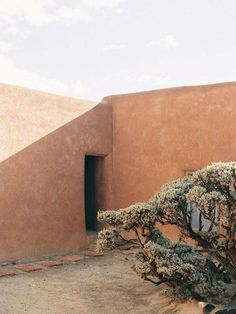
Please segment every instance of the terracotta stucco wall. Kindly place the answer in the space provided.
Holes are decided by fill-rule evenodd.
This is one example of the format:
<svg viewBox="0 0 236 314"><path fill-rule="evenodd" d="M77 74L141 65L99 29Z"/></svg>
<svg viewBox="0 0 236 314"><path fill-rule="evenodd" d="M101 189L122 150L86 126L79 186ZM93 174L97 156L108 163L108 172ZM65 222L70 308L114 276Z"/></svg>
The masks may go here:
<svg viewBox="0 0 236 314"><path fill-rule="evenodd" d="M103 101L113 105L113 148L114 152L113 163L113 177L115 178L113 188L114 197L113 202L113 208L125 207L137 201L146 201L165 183L184 175L184 170L195 170L215 161L225 161L236 160L236 142L235 138L236 130L236 83L227 83L204 86L176 88L132 94L106 97Z"/></svg>
<svg viewBox="0 0 236 314"><path fill-rule="evenodd" d="M112 113L110 105L99 105L76 118L50 133L9 157L0 163L0 261L32 257L73 250L87 244L84 214L84 157L85 153L107 155L112 151ZM101 183L104 189L108 190L110 174L107 170L110 160L109 156L104 159L104 166L105 179Z"/></svg>
<svg viewBox="0 0 236 314"><path fill-rule="evenodd" d="M0 162L21 150L62 126L92 109L98 104L92 101L76 99L68 97L55 95L19 87L4 84L0 83L0 141L1 145L0 154Z"/></svg>
<svg viewBox="0 0 236 314"><path fill-rule="evenodd" d="M227 161L236 159L236 83L229 83L205 86L178 88L125 95L106 97L101 104L97 105L93 103L19 89L14 93L15 87L0 87L0 120L7 121L0 130L0 135L7 137L2 140L4 150L0 155L0 261L31 257L69 251L87 244L84 214L84 157L86 153L106 156L99 172L101 176L98 188L98 204L101 209L117 209L138 201L145 201L161 188L162 184L184 175L184 172L198 169L214 161ZM30 112L32 102L34 110Z"/></svg>

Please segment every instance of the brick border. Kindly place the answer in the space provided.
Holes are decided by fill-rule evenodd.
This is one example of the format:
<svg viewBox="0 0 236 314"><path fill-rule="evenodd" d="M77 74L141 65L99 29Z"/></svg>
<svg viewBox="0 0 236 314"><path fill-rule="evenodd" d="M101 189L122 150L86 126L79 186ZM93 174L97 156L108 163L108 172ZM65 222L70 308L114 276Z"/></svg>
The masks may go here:
<svg viewBox="0 0 236 314"><path fill-rule="evenodd" d="M73 255L69 254L61 257L56 256L58 257L47 259L42 259L34 262L20 263L18 264L12 263L12 265L9 265L5 263L1 265L0 266L0 278L2 277L18 275L20 274L29 273L42 270L46 270L54 267L63 266L70 264L74 264L78 262L83 261L89 258L98 257L96 256L101 256L104 254L99 254L94 251L88 250L84 251L79 254L75 254Z"/></svg>

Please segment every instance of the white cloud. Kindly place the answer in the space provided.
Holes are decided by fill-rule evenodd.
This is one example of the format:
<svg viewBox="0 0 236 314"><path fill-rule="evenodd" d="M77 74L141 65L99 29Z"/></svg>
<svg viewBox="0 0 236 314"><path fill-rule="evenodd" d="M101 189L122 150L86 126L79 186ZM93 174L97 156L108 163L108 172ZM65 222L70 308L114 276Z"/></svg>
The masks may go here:
<svg viewBox="0 0 236 314"><path fill-rule="evenodd" d="M0 81L6 83L32 88L54 93L61 93L63 94L68 92L68 86L58 80L54 79L49 79L41 76L35 73L17 67L13 60L6 55L0 54Z"/></svg>
<svg viewBox="0 0 236 314"><path fill-rule="evenodd" d="M151 41L147 43L147 47L154 47L158 46L158 41L152 40L154 41Z"/></svg>
<svg viewBox="0 0 236 314"><path fill-rule="evenodd" d="M133 76L128 76L126 79L129 85L130 84L137 87L135 88L138 90L145 90L156 89L173 87L180 86L185 84L185 82L176 80L172 77L167 75L159 74L143 74L135 77Z"/></svg>
<svg viewBox="0 0 236 314"><path fill-rule="evenodd" d="M60 7L56 10L55 18L55 21L62 21L70 23L76 23L80 21L89 21L91 18L85 11L78 7L72 8L64 6Z"/></svg>
<svg viewBox="0 0 236 314"><path fill-rule="evenodd" d="M142 75L137 78L137 82L141 83L145 83L149 82L158 84L162 84L167 82L169 81L169 77L168 76L158 75L153 75L145 74L143 75Z"/></svg>
<svg viewBox="0 0 236 314"><path fill-rule="evenodd" d="M82 21L87 21L91 19L91 17L89 13L89 9L110 8L114 9L127 0L82 0L78 2L75 6L64 5L60 5L58 0L0 0L0 23L5 25L7 24L11 26L9 29L9 34L17 33L17 28L14 26L19 22L23 21L31 25L35 26L39 26L51 23L60 22L72 23L76 23Z"/></svg>
<svg viewBox="0 0 236 314"><path fill-rule="evenodd" d="M158 42L158 46L161 48L175 48L179 46L179 42L172 36L168 35L169 36L162 37Z"/></svg>
<svg viewBox="0 0 236 314"><path fill-rule="evenodd" d="M61 6L57 5L56 1L52 0L8 0L6 1L2 0L0 6L0 22L7 23L14 26L18 22L24 21L34 26L38 26L42 25L62 21L60 22L74 23L80 21L86 21L89 19L89 15L79 6L73 7L65 6Z"/></svg>
<svg viewBox="0 0 236 314"><path fill-rule="evenodd" d="M34 1L28 0L20 0L22 1L14 0L1 1L0 12L0 20L6 22L13 23L17 20L25 20L33 24L42 23L48 21L52 16L47 11L55 6L54 0L38 0Z"/></svg>
<svg viewBox="0 0 236 314"><path fill-rule="evenodd" d="M18 27L14 26L9 26L11 27L6 27L8 28L4 29L3 33L7 35L14 36L16 36L20 34L20 29Z"/></svg>
<svg viewBox="0 0 236 314"><path fill-rule="evenodd" d="M90 90L88 86L84 84L80 81L70 83L61 81L53 78L47 78L40 75L36 73L23 69L17 66L11 58L3 54L0 54L0 80L1 82L30 88L47 92L52 93L64 95L73 95L77 97L83 97L87 95Z"/></svg>
<svg viewBox="0 0 236 314"><path fill-rule="evenodd" d="M102 50L105 51L120 50L124 49L125 47L126 49L126 45L122 44L109 44L105 46L104 46Z"/></svg>
<svg viewBox="0 0 236 314"><path fill-rule="evenodd" d="M168 35L161 38L157 41L154 40L147 43L147 47L157 47L162 49L166 49L177 48L179 45L179 43L177 39L170 35Z"/></svg>
<svg viewBox="0 0 236 314"><path fill-rule="evenodd" d="M74 85L74 92L77 97L87 97L90 91L90 88L85 84L80 81L76 81Z"/></svg>
<svg viewBox="0 0 236 314"><path fill-rule="evenodd" d="M0 41L0 53L5 53L10 51L14 49L15 49L15 45L12 43L4 41Z"/></svg>
<svg viewBox="0 0 236 314"><path fill-rule="evenodd" d="M82 3L86 6L94 8L114 8L125 2L125 0L82 0Z"/></svg>
<svg viewBox="0 0 236 314"><path fill-rule="evenodd" d="M16 37L17 36L18 40L19 38L24 39L28 37L30 34L32 32L27 29L24 29L16 26L10 25L12 26L9 26L2 30L2 34L5 35L12 37Z"/></svg>
<svg viewBox="0 0 236 314"><path fill-rule="evenodd" d="M171 80L168 76L164 75L156 75L144 74L137 77L136 82L145 86L151 86L148 88L157 88L169 86L172 84Z"/></svg>

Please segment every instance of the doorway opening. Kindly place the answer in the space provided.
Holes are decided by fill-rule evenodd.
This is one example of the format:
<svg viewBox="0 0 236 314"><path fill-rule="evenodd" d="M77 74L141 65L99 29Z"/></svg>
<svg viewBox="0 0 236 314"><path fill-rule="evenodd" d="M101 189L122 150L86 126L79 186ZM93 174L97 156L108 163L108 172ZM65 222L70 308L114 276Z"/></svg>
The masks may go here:
<svg viewBox="0 0 236 314"><path fill-rule="evenodd" d="M84 181L84 189L85 211L85 218L86 228L87 232L93 232L97 231L97 213L98 207L101 201L102 181L102 165L104 157L92 155L85 155L85 168L84 176L85 174Z"/></svg>

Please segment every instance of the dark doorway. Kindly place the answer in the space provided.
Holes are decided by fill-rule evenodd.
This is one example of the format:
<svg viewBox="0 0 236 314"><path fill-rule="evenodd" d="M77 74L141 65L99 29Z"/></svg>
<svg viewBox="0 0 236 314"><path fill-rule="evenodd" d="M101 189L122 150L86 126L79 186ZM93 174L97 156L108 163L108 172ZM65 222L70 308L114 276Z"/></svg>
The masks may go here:
<svg viewBox="0 0 236 314"><path fill-rule="evenodd" d="M97 229L97 218L96 220L99 193L98 188L100 188L101 184L101 167L103 159L103 157L90 155L86 155L85 158L85 176L84 180L85 184L84 189L85 187L85 210L86 230L89 231L96 231Z"/></svg>

